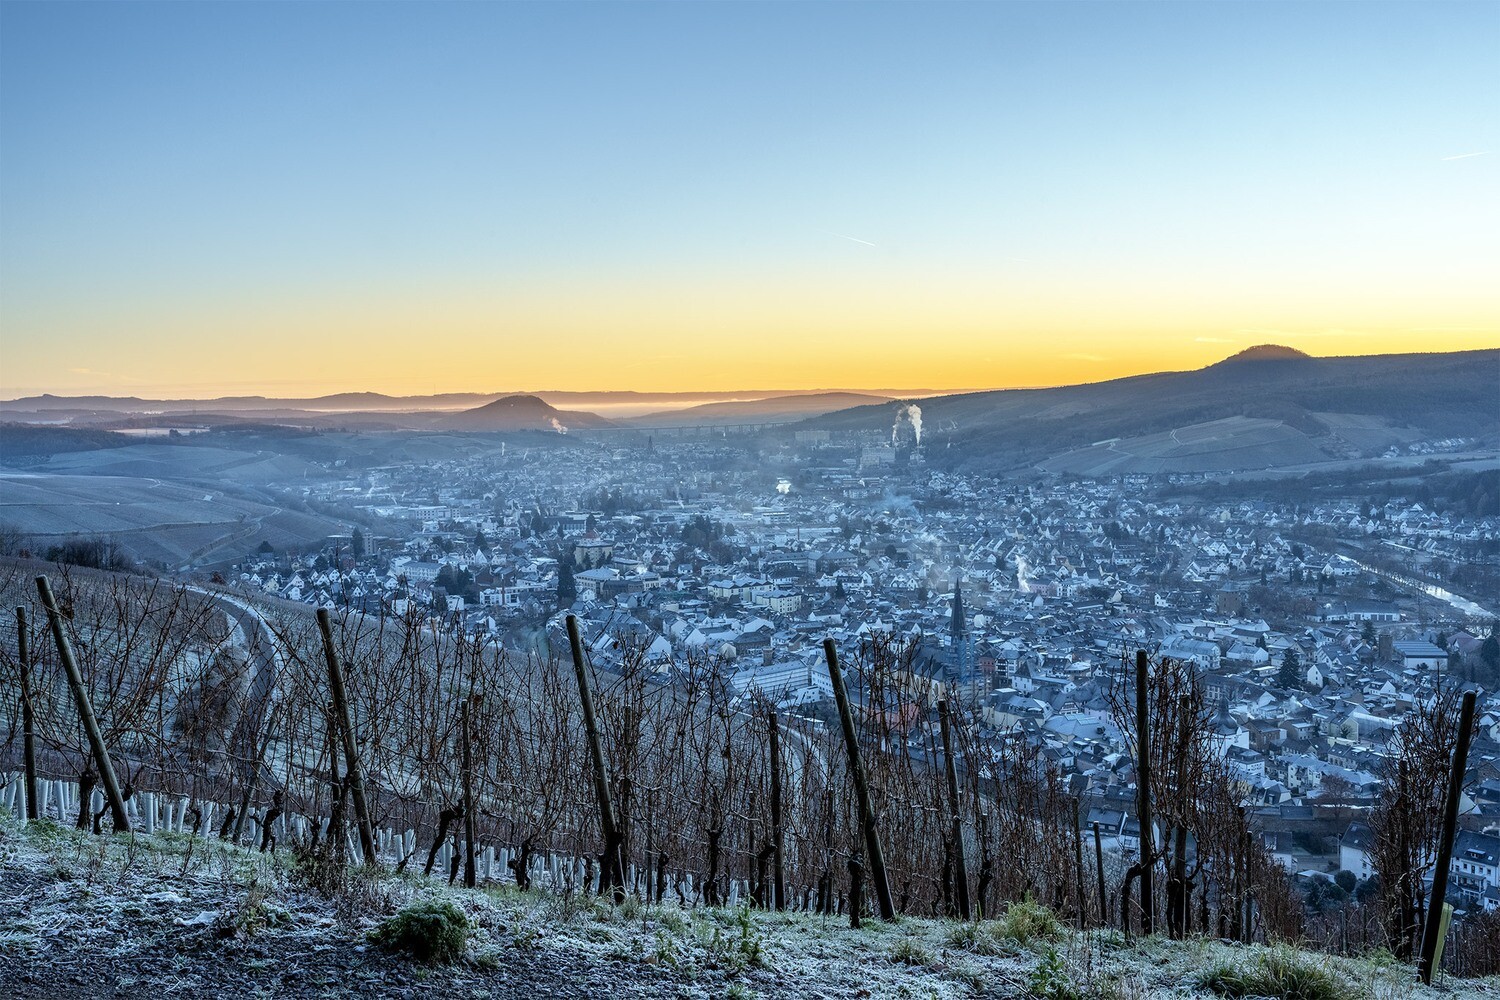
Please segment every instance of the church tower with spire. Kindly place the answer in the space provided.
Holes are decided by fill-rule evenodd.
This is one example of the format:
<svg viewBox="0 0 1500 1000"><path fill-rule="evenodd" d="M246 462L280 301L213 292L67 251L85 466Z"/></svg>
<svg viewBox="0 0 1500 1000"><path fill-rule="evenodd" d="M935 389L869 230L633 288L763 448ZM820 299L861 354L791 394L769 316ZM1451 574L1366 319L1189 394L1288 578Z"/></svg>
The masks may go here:
<svg viewBox="0 0 1500 1000"><path fill-rule="evenodd" d="M957 677L966 677L971 673L974 665L974 640L967 627L960 584L956 577L952 604L951 631L951 647L952 651L951 666L953 675Z"/></svg>

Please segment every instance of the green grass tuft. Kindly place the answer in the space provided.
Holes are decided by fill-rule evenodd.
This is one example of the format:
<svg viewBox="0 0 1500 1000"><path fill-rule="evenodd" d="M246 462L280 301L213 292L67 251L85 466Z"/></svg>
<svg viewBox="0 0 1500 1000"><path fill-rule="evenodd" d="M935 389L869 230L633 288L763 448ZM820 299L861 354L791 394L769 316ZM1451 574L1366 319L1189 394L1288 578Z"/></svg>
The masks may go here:
<svg viewBox="0 0 1500 1000"><path fill-rule="evenodd" d="M889 953L890 961L897 963L923 967L933 966L937 961L933 953L926 945L916 938L908 936L899 940L892 945Z"/></svg>
<svg viewBox="0 0 1500 1000"><path fill-rule="evenodd" d="M1022 946L1029 946L1037 942L1053 942L1063 937L1064 928L1054 913L1046 907L1028 899L1023 901L1012 903L997 922L997 931L1000 937L1013 941Z"/></svg>
<svg viewBox="0 0 1500 1000"><path fill-rule="evenodd" d="M369 935L372 941L386 950L406 953L420 961L435 963L450 963L462 956L471 930L468 918L453 902L429 900L414 903L383 922Z"/></svg>
<svg viewBox="0 0 1500 1000"><path fill-rule="evenodd" d="M670 905L660 905L652 912L660 927L675 935L685 935L691 930L691 922L688 915L678 907Z"/></svg>
<svg viewBox="0 0 1500 1000"><path fill-rule="evenodd" d="M1016 953L1016 948L1005 940L996 922L979 923L963 922L954 925L948 929L945 941L947 948L964 951L981 956L996 956Z"/></svg>
<svg viewBox="0 0 1500 1000"><path fill-rule="evenodd" d="M1353 985L1324 964L1287 947L1273 947L1240 957L1220 959L1203 971L1197 978L1197 986L1231 999L1261 997L1279 1000L1344 1000L1359 993Z"/></svg>
<svg viewBox="0 0 1500 1000"><path fill-rule="evenodd" d="M1084 994L1070 973L1065 962L1054 948L1049 947L1042 959L1032 970L1027 981L1027 994L1037 1000L1083 1000Z"/></svg>

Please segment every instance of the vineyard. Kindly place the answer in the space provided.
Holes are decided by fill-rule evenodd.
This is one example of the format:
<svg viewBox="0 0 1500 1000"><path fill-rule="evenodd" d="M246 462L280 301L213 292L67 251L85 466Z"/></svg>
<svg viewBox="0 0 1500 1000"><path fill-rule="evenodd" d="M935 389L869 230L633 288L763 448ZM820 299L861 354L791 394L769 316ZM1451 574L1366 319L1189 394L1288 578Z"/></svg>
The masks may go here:
<svg viewBox="0 0 1500 1000"><path fill-rule="evenodd" d="M229 595L124 576L15 563L0 568L0 598L17 610L0 631L0 688L4 714L0 811L48 823L69 851L131 832L243 865L278 864L310 891L377 919L424 892L458 900L460 914L503 889L525 924L551 913L561 927L579 913L673 914L749 944L765 924L823 941L832 926L915 941L904 965L932 967L943 949L1014 958L999 942L1048 941L1058 984L1094 976L1104 948L1163 948L1166 941L1266 946L1309 945L1349 955L1389 948L1393 962L1414 960L1421 935L1422 846L1436 837L1441 774L1455 738L1450 701L1419 718L1429 731L1402 780L1399 810L1376 829L1402 831L1385 870L1406 866L1383 896L1313 916L1259 835L1216 746L1211 711L1190 669L1142 652L1118 668L1109 695L1113 718L1136 753L1122 764L1137 786L1137 844L1108 853L1057 753L1028 732L995 730L979 704L923 674L912 641L880 634L825 648L837 712L777 712L775 696L741 698L727 682L728 665L709 655L660 664L626 640L582 634L571 616L549 635L552 652L520 654L466 638L419 614L392 618L250 606ZM1465 923L1451 933L1443 958L1453 975L1493 974L1493 930ZM721 968L753 967L759 959L720 944ZM945 984L984 993L986 983L949 975ZM1015 930L1034 918L1041 931Z"/></svg>

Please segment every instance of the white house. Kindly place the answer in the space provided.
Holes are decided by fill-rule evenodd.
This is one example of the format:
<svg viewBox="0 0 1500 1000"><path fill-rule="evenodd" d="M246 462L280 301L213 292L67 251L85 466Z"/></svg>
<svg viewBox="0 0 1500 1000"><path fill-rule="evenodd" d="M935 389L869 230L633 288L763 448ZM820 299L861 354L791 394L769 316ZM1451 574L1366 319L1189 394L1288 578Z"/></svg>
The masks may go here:
<svg viewBox="0 0 1500 1000"><path fill-rule="evenodd" d="M1423 641L1394 641L1392 645L1392 653L1395 663L1406 669L1436 669L1447 664L1447 651L1431 643Z"/></svg>
<svg viewBox="0 0 1500 1000"><path fill-rule="evenodd" d="M1352 872L1362 880L1371 877L1374 873L1372 854L1372 834L1368 827L1358 823L1352 823L1340 839L1340 869Z"/></svg>

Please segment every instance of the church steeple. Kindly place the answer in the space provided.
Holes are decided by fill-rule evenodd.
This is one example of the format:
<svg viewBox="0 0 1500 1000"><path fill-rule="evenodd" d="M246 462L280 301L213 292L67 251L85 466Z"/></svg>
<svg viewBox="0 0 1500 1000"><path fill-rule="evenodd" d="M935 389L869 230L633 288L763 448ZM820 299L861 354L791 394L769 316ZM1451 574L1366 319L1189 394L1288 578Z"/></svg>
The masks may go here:
<svg viewBox="0 0 1500 1000"><path fill-rule="evenodd" d="M966 634L966 626L960 585L956 579L952 607L951 633L955 644Z"/></svg>
<svg viewBox="0 0 1500 1000"><path fill-rule="evenodd" d="M973 666L974 655L973 651L974 643L967 630L960 582L955 578L951 624L952 666L955 676L963 678Z"/></svg>

